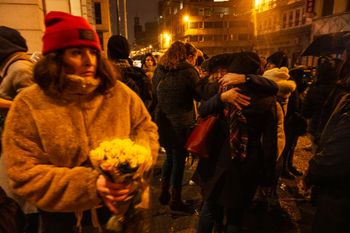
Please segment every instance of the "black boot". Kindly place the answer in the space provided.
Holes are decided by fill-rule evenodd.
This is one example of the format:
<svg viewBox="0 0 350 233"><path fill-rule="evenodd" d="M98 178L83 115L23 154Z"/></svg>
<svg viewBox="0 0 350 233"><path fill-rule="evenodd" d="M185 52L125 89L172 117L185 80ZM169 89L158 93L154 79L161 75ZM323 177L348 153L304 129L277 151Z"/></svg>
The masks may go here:
<svg viewBox="0 0 350 233"><path fill-rule="evenodd" d="M170 191L169 193L170 186L170 182L168 181L164 181L162 180L161 186L161 190L159 198L159 202L163 205L168 205L169 202L171 198Z"/></svg>
<svg viewBox="0 0 350 233"><path fill-rule="evenodd" d="M189 204L187 204L182 200L181 195L182 188L181 186L179 187L173 187L171 190L171 200L169 205L171 210L183 212L190 213L194 211Z"/></svg>

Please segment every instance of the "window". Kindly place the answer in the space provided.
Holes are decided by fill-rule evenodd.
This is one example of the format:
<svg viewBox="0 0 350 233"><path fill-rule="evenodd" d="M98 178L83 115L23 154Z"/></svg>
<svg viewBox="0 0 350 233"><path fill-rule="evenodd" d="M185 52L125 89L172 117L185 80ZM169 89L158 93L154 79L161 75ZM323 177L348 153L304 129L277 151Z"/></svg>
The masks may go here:
<svg viewBox="0 0 350 233"><path fill-rule="evenodd" d="M190 22L189 25L190 30L191 29L195 29L199 27L198 24L198 22Z"/></svg>
<svg viewBox="0 0 350 233"><path fill-rule="evenodd" d="M249 39L249 35L247 34L238 34L238 40L248 40Z"/></svg>
<svg viewBox="0 0 350 233"><path fill-rule="evenodd" d="M99 31L97 31L98 36L100 41L101 48L103 49L104 40L103 39L103 32Z"/></svg>
<svg viewBox="0 0 350 233"><path fill-rule="evenodd" d="M300 20L300 15L301 17L300 10L301 9L297 9L295 13L295 22L294 26L299 26Z"/></svg>
<svg viewBox="0 0 350 233"><path fill-rule="evenodd" d="M222 21L220 22L204 22L204 28L223 28L223 23Z"/></svg>
<svg viewBox="0 0 350 233"><path fill-rule="evenodd" d="M223 39L223 35L213 35L213 40L216 41L222 41Z"/></svg>
<svg viewBox="0 0 350 233"><path fill-rule="evenodd" d="M198 40L198 36L194 35L190 35L192 36L189 36L189 41L192 42L197 42Z"/></svg>
<svg viewBox="0 0 350 233"><path fill-rule="evenodd" d="M212 9L210 8L204 8L204 16L211 16L212 14Z"/></svg>
<svg viewBox="0 0 350 233"><path fill-rule="evenodd" d="M305 12L305 8L302 8L302 24L303 26L306 22Z"/></svg>
<svg viewBox="0 0 350 233"><path fill-rule="evenodd" d="M293 25L293 11L291 11L289 12L288 27L292 27Z"/></svg>
<svg viewBox="0 0 350 233"><path fill-rule="evenodd" d="M322 16L325 16L332 15L334 7L334 0L324 0L323 3L322 12Z"/></svg>
<svg viewBox="0 0 350 233"><path fill-rule="evenodd" d="M229 15L229 8L227 7L215 7L213 10L213 14L216 15L222 15L220 14L225 15Z"/></svg>
<svg viewBox="0 0 350 233"><path fill-rule="evenodd" d="M284 13L282 19L282 27L283 29L287 27L287 15L288 14Z"/></svg>
<svg viewBox="0 0 350 233"><path fill-rule="evenodd" d="M102 24L102 17L101 8L101 4L100 2L96 2L94 3L95 13L95 23L98 24Z"/></svg>
<svg viewBox="0 0 350 233"><path fill-rule="evenodd" d="M272 28L272 20L270 17L267 22L267 30L271 30Z"/></svg>
<svg viewBox="0 0 350 233"><path fill-rule="evenodd" d="M190 15L194 16L198 16L199 14L199 9L197 8L191 8L190 11Z"/></svg>

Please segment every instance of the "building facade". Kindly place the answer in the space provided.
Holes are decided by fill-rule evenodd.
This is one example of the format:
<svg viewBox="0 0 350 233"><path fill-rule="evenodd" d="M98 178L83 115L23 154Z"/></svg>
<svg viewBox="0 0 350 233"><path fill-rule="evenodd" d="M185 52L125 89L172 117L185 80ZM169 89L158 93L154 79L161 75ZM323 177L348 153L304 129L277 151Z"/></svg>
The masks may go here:
<svg viewBox="0 0 350 233"><path fill-rule="evenodd" d="M350 0L319 0L315 1L314 16L313 20L312 31L313 37L319 36L319 35L337 32L344 31L350 31Z"/></svg>
<svg viewBox="0 0 350 233"><path fill-rule="evenodd" d="M190 42L210 56L221 53L228 52L232 52L244 50L250 50L253 48L254 34L254 26L251 20L251 11L252 1L248 0L187 0L179 1L163 0L161 4L160 26L161 36L161 47L166 48L168 44L169 37L173 41L180 40Z"/></svg>
<svg viewBox="0 0 350 233"><path fill-rule="evenodd" d="M159 49L158 36L159 35L158 26L159 25L157 21L150 22L146 22L145 25L144 30L140 22L140 18L138 17L134 17L134 30L135 42L133 46L135 50L142 48L148 47L153 48L157 50Z"/></svg>
<svg viewBox="0 0 350 233"><path fill-rule="evenodd" d="M286 52L289 58L291 67L296 64L312 65L315 60L309 57L300 56L313 39L319 35L342 31L350 31L350 0L256 0L252 1L234 0L183 0L179 1L163 0L160 3L160 33L160 44L165 49L170 45L169 41L181 40L189 41L209 55L245 50L255 50L261 57L266 57L279 50Z"/></svg>
<svg viewBox="0 0 350 233"><path fill-rule="evenodd" d="M306 63L306 58L300 56L302 52L306 49L310 42L312 30L312 14L307 13L306 5L307 1L303 0L269 0L265 1L255 1L260 3L255 4L255 10L253 18L255 22L255 32L256 40L254 48L260 56L267 57L277 51L283 51L289 56L290 65Z"/></svg>
<svg viewBox="0 0 350 233"><path fill-rule="evenodd" d="M0 25L3 25L14 28L21 32L21 33L26 40L29 48L29 54L37 51L41 51L42 45L42 36L45 29L44 22L44 15L51 11L61 11L84 17L95 27L100 37L103 48L106 48L107 39L110 35L109 4L108 0L0 0Z"/></svg>

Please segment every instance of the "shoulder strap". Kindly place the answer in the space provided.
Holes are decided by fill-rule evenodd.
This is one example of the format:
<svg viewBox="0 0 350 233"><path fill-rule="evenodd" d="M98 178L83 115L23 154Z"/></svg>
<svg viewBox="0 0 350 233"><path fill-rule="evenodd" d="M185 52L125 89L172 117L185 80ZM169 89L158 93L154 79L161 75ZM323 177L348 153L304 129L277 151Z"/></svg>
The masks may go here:
<svg viewBox="0 0 350 233"><path fill-rule="evenodd" d="M6 62L6 66L4 68L1 73L3 75L0 75L0 82L2 81L3 77L5 77L7 74L8 69L12 66L11 65L17 61L22 60L26 60L32 62L28 57L26 54L18 54L20 55L13 56L13 57L9 59L10 60Z"/></svg>

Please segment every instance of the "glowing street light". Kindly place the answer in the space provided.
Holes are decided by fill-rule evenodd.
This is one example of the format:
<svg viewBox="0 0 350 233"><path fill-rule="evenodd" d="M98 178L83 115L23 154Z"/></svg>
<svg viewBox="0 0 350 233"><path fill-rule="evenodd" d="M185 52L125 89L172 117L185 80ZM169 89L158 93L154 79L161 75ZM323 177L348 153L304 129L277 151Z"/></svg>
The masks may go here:
<svg viewBox="0 0 350 233"><path fill-rule="evenodd" d="M259 8L262 4L262 0L255 0L255 9L259 9Z"/></svg>
<svg viewBox="0 0 350 233"><path fill-rule="evenodd" d="M183 18L184 22L189 22L189 16L187 15L186 14Z"/></svg>
<svg viewBox="0 0 350 233"><path fill-rule="evenodd" d="M161 42L162 48L168 48L170 47L172 38L170 34L166 32L165 32L161 34Z"/></svg>

